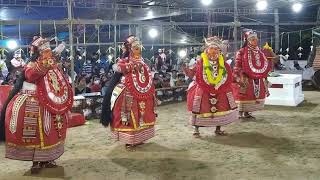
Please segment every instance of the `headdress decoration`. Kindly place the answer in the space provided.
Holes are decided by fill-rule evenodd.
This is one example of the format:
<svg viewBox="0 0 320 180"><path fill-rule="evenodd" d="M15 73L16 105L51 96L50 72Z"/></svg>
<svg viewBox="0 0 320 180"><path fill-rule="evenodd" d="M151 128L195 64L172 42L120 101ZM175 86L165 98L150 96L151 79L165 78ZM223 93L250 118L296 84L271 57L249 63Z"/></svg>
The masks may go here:
<svg viewBox="0 0 320 180"><path fill-rule="evenodd" d="M141 41L136 37L135 37L131 39L130 38L131 42L130 43L131 47L140 47L142 50L143 47Z"/></svg>
<svg viewBox="0 0 320 180"><path fill-rule="evenodd" d="M32 41L31 45L37 47L39 51L40 51L49 50L47 49L51 50L50 47L50 41L47 39L43 38L39 36L35 36L33 39L33 43Z"/></svg>
<svg viewBox="0 0 320 180"><path fill-rule="evenodd" d="M246 29L244 33L245 40L248 40L252 38L258 38L258 36L256 32L251 29Z"/></svg>
<svg viewBox="0 0 320 180"><path fill-rule="evenodd" d="M267 41L263 47L263 49L269 50L273 51L272 47L270 47L268 43Z"/></svg>
<svg viewBox="0 0 320 180"><path fill-rule="evenodd" d="M216 36L207 38L204 39L205 43L205 48L212 46L215 46L221 49L223 48L224 44L222 40Z"/></svg>

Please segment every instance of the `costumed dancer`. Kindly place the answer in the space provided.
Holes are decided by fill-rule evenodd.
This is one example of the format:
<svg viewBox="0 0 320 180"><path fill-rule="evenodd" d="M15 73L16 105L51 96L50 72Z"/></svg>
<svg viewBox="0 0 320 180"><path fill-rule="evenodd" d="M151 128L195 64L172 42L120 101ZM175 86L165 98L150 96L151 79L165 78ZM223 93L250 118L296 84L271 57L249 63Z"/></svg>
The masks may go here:
<svg viewBox="0 0 320 180"><path fill-rule="evenodd" d="M205 49L200 58L192 68L183 67L184 70L188 77L195 77L194 81L189 85L187 99L188 111L192 112L191 124L195 127L194 136L198 138L200 136L199 127L216 127L215 134L218 135L226 135L225 131L221 130L221 126L223 126L238 120L238 113L237 106L234 100L231 87L232 79L232 72L230 66L225 61L221 51L225 49L223 41L216 37L212 37L205 39Z"/></svg>
<svg viewBox="0 0 320 180"><path fill-rule="evenodd" d="M6 102L2 110L0 125L2 123L0 132L5 132L6 154L6 158L24 161L32 161L31 173L39 173L42 168L51 168L56 167L55 160L59 158L64 152L64 144L66 136L67 124L67 114L71 108L73 103L73 94L72 89L68 81L64 76L62 71L57 67L57 63L55 55L59 55L61 51L51 51L49 41L40 37L35 37L30 48L31 59L25 67L21 75L17 81ZM56 49L63 49L60 44ZM5 134L0 134L2 140ZM5 131L3 127L3 122L5 122Z"/></svg>
<svg viewBox="0 0 320 180"><path fill-rule="evenodd" d="M264 106L265 98L269 96L268 85L267 77L272 65L271 61L268 61L265 55L260 49L258 45L258 38L256 33L251 30L245 31L245 42L242 48L237 52L235 60L235 65L233 73L234 79L233 89L235 98L239 108L240 117L245 118L254 118L251 114L251 112L262 110Z"/></svg>
<svg viewBox="0 0 320 180"><path fill-rule="evenodd" d="M153 84L151 72L148 66L143 61L141 54L141 50L142 46L139 40L135 36L131 36L125 41L127 41L126 45L129 53L127 59L120 59L114 66L114 70L123 74L121 81L117 85L112 92L111 103L112 115L111 128L113 136L118 140L126 143L126 148L129 150L134 150L134 147L153 137L155 133L154 126L156 118L155 107L156 102L155 93L155 89Z"/></svg>

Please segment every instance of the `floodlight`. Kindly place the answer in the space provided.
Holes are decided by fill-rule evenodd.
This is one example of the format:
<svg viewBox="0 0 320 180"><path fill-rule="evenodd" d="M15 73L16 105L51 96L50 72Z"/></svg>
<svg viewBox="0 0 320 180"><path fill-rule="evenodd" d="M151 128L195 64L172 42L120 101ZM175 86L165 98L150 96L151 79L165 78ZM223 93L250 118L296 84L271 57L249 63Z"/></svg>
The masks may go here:
<svg viewBox="0 0 320 180"><path fill-rule="evenodd" d="M212 2L212 0L201 0L202 4L206 6L210 5Z"/></svg>
<svg viewBox="0 0 320 180"><path fill-rule="evenodd" d="M147 14L147 16L148 18L152 18L154 15L152 10L149 10Z"/></svg>
<svg viewBox="0 0 320 180"><path fill-rule="evenodd" d="M179 51L178 54L180 58L185 58L187 54L186 50L183 49Z"/></svg>
<svg viewBox="0 0 320 180"><path fill-rule="evenodd" d="M301 3L294 3L292 6L292 10L297 13L301 11L303 6Z"/></svg>
<svg viewBox="0 0 320 180"><path fill-rule="evenodd" d="M267 1L263 0L259 0L256 5L256 7L258 10L262 10L261 11L266 9L268 5Z"/></svg>
<svg viewBox="0 0 320 180"><path fill-rule="evenodd" d="M150 29L148 33L151 38L156 38L158 36L158 32L155 28L151 28L153 29Z"/></svg>
<svg viewBox="0 0 320 180"><path fill-rule="evenodd" d="M9 49L12 50L16 49L18 46L18 44L16 40L8 40L6 44Z"/></svg>

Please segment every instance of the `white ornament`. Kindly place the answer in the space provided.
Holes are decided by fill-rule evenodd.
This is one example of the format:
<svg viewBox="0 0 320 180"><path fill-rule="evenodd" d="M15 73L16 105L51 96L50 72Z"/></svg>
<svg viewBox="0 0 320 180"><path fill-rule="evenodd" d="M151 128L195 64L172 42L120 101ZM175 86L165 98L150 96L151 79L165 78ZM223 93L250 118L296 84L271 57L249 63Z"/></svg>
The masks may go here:
<svg viewBox="0 0 320 180"><path fill-rule="evenodd" d="M288 55L290 54L287 54L285 56L287 60L290 56Z"/></svg>
<svg viewBox="0 0 320 180"><path fill-rule="evenodd" d="M282 48L281 47L279 51L282 52Z"/></svg>
<svg viewBox="0 0 320 180"><path fill-rule="evenodd" d="M286 51L289 52L289 48L287 48Z"/></svg>
<svg viewBox="0 0 320 180"><path fill-rule="evenodd" d="M311 52L313 49L313 45L310 46Z"/></svg>
<svg viewBox="0 0 320 180"><path fill-rule="evenodd" d="M303 53L299 53L298 55L300 59L302 55L302 54Z"/></svg>
<svg viewBox="0 0 320 180"><path fill-rule="evenodd" d="M301 46L297 49L300 51L304 50L303 49Z"/></svg>

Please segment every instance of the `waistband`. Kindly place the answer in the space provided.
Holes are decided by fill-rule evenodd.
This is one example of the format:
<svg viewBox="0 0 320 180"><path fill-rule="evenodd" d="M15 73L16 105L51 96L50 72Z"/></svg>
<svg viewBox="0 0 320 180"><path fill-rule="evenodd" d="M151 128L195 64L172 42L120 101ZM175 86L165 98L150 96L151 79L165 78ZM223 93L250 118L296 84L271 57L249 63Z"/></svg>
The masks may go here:
<svg viewBox="0 0 320 180"><path fill-rule="evenodd" d="M21 93L33 95L37 94L36 93L36 87L37 87L36 85L32 83L25 82L24 81L23 86L21 90Z"/></svg>

